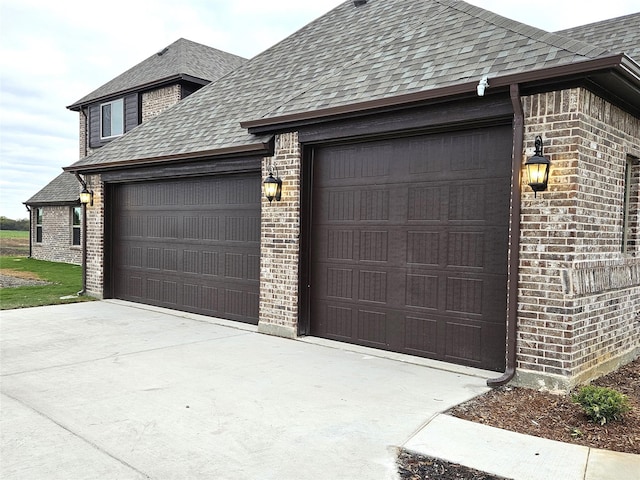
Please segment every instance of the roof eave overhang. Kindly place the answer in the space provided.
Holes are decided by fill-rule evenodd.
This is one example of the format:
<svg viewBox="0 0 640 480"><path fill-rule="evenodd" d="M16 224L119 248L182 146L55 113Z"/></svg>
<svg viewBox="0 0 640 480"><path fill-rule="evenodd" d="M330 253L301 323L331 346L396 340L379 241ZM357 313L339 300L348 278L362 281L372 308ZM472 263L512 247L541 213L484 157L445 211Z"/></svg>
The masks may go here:
<svg viewBox="0 0 640 480"><path fill-rule="evenodd" d="M22 203L25 205L32 206L75 206L80 204L80 200L78 196L78 199L74 200L57 201L51 200L53 201L33 201L29 200Z"/></svg>
<svg viewBox="0 0 640 480"><path fill-rule="evenodd" d="M177 82L186 82L198 84L203 86L208 84L211 81L185 74L177 74L174 75L143 84L127 89L111 93L86 100L83 100L66 107L68 109L74 111L80 111L82 107L85 107L91 104L102 102L118 97L124 96L133 93L146 91L151 89L158 88Z"/></svg>
<svg viewBox="0 0 640 480"><path fill-rule="evenodd" d="M640 114L640 66L624 54L618 54L584 61L514 74L493 77L489 74L489 92L508 91L510 85L518 84L525 94L529 90L558 86L568 82L585 83L606 88L607 83L604 77L614 77L627 84L626 95L633 98L623 98L614 95L614 100L623 107L635 114ZM241 122L241 126L253 134L263 134L294 129L305 125L411 107L461 97L466 97L476 94L477 80L424 91L342 106L271 117Z"/></svg>
<svg viewBox="0 0 640 480"><path fill-rule="evenodd" d="M147 166L155 166L172 163L184 163L216 158L216 159L240 157L241 156L272 156L274 148L273 137L269 141L238 146L179 154L121 161L81 165L77 166L73 165L66 167L62 167L64 171L75 173L99 173L107 171Z"/></svg>

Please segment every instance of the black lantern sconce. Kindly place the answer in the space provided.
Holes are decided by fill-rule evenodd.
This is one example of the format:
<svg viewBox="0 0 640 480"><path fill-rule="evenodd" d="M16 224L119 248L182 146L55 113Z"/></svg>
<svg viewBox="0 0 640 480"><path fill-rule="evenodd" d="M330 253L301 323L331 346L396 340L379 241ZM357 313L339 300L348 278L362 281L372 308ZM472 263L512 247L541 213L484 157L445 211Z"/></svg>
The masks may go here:
<svg viewBox="0 0 640 480"><path fill-rule="evenodd" d="M282 180L278 176L276 169L275 178L274 175L273 168L271 168L268 176L263 183L264 187L265 195L270 204L274 200L279 201L281 200L282 186Z"/></svg>
<svg viewBox="0 0 640 480"><path fill-rule="evenodd" d="M541 136L536 136L535 141L535 154L526 161L525 165L528 176L528 184L534 192L534 197L537 197L537 192L546 190L548 186L548 182L550 166L550 160L543 156L543 145Z"/></svg>
<svg viewBox="0 0 640 480"><path fill-rule="evenodd" d="M93 206L93 192L92 190L88 190L86 183L83 184L83 189L80 193L80 200L81 204Z"/></svg>

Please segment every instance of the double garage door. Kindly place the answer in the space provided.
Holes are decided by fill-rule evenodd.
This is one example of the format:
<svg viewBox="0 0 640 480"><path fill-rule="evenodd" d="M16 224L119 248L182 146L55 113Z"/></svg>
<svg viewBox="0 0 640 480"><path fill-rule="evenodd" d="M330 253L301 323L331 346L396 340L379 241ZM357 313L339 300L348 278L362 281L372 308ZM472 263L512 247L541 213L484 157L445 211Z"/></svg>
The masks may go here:
<svg viewBox="0 0 640 480"><path fill-rule="evenodd" d="M313 213L310 260L310 323L312 335L450 362L496 370L504 369L506 312L508 232L512 143L510 127L506 126L316 148L313 163Z"/></svg>
<svg viewBox="0 0 640 480"><path fill-rule="evenodd" d="M258 320L259 277L260 203L261 187L259 173L238 175L222 175L215 177L117 184L111 189L112 223L111 275L112 295L116 298L256 324Z"/></svg>

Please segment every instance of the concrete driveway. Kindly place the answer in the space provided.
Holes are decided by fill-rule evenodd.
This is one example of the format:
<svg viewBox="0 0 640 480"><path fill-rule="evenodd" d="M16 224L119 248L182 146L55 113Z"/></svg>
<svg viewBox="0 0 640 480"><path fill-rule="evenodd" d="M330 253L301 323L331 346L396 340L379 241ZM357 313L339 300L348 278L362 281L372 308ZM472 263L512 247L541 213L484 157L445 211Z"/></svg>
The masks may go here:
<svg viewBox="0 0 640 480"><path fill-rule="evenodd" d="M110 479L288 479L371 480L395 478L395 450L437 413L486 391L487 372L450 366L316 339L297 341L258 334L252 326L117 301L103 301L0 312L1 364L1 439L0 478L9 479L49 480Z"/></svg>

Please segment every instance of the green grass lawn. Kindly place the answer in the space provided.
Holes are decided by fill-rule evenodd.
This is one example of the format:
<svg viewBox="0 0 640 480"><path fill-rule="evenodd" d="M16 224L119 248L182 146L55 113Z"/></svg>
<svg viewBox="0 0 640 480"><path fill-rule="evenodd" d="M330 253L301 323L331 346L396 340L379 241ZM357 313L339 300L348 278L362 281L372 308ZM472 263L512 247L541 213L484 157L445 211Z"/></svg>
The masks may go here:
<svg viewBox="0 0 640 480"><path fill-rule="evenodd" d="M19 238L24 238L28 239L29 237L29 233L28 231L6 230L0 230L0 239Z"/></svg>
<svg viewBox="0 0 640 480"><path fill-rule="evenodd" d="M50 282L46 285L14 287L0 288L0 310L67 303L92 300L93 298L85 296L64 299L60 298L74 295L82 289L82 266L55 262L51 262L16 256L0 256L0 271L6 275L16 271L18 275L32 274L36 278Z"/></svg>

